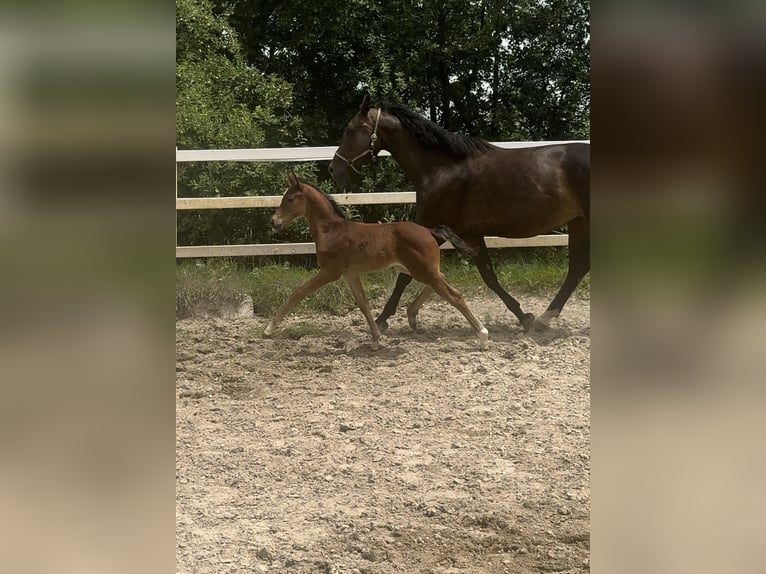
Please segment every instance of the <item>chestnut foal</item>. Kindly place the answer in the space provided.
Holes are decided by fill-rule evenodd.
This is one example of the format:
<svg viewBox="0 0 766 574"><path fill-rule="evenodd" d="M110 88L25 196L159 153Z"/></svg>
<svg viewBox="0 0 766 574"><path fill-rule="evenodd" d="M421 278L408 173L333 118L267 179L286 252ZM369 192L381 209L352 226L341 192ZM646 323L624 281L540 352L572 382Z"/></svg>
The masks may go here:
<svg viewBox="0 0 766 574"><path fill-rule="evenodd" d="M439 243L448 240L460 251L471 251L449 228L441 226L432 230L410 222L379 224L358 223L347 220L335 202L321 191L290 174L287 179L289 186L277 210L272 217L272 225L277 231L301 216L305 216L316 245L317 260L320 268L318 274L294 291L286 303L274 316L264 330L264 336L270 336L274 329L298 302L321 287L342 277L347 281L357 304L367 320L372 336L372 349L379 348L380 331L370 311L359 274L393 267L404 270L416 280L424 284L424 288L407 309L409 323L413 330L417 328L417 311L434 291L460 311L477 333L480 349L485 350L488 346L488 331L471 311L460 293L446 282L440 271L440 254Z"/></svg>

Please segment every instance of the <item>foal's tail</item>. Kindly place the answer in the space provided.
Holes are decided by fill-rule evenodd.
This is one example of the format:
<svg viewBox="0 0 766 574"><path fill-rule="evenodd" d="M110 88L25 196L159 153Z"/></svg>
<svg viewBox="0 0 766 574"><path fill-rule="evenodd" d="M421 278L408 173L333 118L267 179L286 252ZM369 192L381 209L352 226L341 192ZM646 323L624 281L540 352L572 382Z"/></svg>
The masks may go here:
<svg viewBox="0 0 766 574"><path fill-rule="evenodd" d="M430 230L433 237L441 243L449 241L461 255L469 259L473 258L478 254L478 250L468 245L453 231L448 227L444 225L440 225Z"/></svg>

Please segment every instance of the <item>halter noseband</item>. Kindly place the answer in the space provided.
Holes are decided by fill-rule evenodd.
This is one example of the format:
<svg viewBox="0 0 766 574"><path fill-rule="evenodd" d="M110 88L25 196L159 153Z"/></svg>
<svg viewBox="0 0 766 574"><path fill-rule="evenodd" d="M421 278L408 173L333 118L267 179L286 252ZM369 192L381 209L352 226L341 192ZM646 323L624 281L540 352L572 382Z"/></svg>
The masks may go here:
<svg viewBox="0 0 766 574"><path fill-rule="evenodd" d="M369 148L360 154L350 159L345 158L336 151L334 155L343 161L357 174L361 175L361 172L355 168L354 163L368 154L370 154L373 162L376 160L376 156L374 152L374 146L377 139L377 128L381 112L381 108L378 108L373 131L371 135Z"/></svg>

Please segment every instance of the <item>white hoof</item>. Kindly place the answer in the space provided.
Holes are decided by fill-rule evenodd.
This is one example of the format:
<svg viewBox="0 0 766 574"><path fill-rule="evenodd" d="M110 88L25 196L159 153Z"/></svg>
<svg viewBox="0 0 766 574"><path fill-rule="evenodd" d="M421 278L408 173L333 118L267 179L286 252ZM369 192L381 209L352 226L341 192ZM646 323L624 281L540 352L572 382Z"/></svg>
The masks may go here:
<svg viewBox="0 0 766 574"><path fill-rule="evenodd" d="M272 322L270 321L264 330L263 335L265 337L269 337L272 335L273 327Z"/></svg>
<svg viewBox="0 0 766 574"><path fill-rule="evenodd" d="M479 344L480 350L484 351L488 349L489 347L488 334L488 330L483 327L479 333Z"/></svg>

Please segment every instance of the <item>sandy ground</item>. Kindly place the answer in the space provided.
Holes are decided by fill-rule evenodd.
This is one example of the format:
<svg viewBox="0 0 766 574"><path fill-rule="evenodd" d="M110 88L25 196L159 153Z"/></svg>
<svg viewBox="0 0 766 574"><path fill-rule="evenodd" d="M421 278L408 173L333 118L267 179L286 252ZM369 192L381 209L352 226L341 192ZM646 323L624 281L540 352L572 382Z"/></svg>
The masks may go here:
<svg viewBox="0 0 766 574"><path fill-rule="evenodd" d="M177 569L181 573L466 573L589 572L590 457L589 398L590 303L573 298L548 333L524 333L498 299L470 299L469 303L490 330L491 349L480 353L475 336L460 314L445 303L432 301L421 310L419 332L410 331L402 308L391 320L379 351L371 351L366 325L358 311L342 317L291 315L270 340L260 337L267 318L186 320L177 322ZM524 307L541 314L549 300L524 296Z"/></svg>

